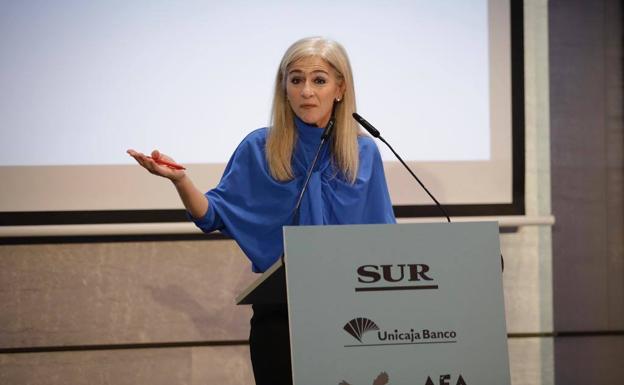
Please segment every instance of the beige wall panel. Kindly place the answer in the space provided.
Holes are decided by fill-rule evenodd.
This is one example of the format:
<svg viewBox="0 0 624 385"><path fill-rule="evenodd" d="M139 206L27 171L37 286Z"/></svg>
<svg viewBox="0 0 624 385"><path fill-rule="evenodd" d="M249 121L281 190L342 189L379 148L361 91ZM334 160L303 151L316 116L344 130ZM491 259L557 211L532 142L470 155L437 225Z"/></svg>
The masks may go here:
<svg viewBox="0 0 624 385"><path fill-rule="evenodd" d="M109 384L156 385L160 384L193 385L207 384L236 385L253 384L253 376L247 346L223 346L213 347L89 351L0 355L0 384L55 385L59 384L92 385ZM552 338L518 338L509 340L509 350L512 385L552 385Z"/></svg>
<svg viewBox="0 0 624 385"><path fill-rule="evenodd" d="M238 340L247 338L250 308L234 306L235 294L254 278L247 260L232 241L187 241L179 242L119 243L11 246L0 246L0 300L5 306L0 318L0 347L68 345L205 340ZM539 229L527 227L517 233L502 234L501 239L505 263L504 282L508 332L514 333L551 331L550 306L549 259L539 255Z"/></svg>
<svg viewBox="0 0 624 385"><path fill-rule="evenodd" d="M511 380L512 385L550 385L554 384L553 344L553 338L513 338L508 340L510 363Z"/></svg>
<svg viewBox="0 0 624 385"><path fill-rule="evenodd" d="M552 332L552 272L550 252L542 250L544 246L551 243L542 240L539 234L550 229L534 227L522 227L517 233L501 234L501 247L505 262L505 268L503 275L507 328L509 333L541 333Z"/></svg>
<svg viewBox="0 0 624 385"><path fill-rule="evenodd" d="M255 383L250 359L248 346L227 346L225 347L216 347L194 348L192 356L192 385L218 384L221 385L252 385Z"/></svg>
<svg viewBox="0 0 624 385"><path fill-rule="evenodd" d="M38 353L0 355L0 384L25 385L102 385L106 384L127 385L203 385L208 384L231 385L245 385L254 384L253 374L249 357L249 350L247 346L221 346L215 347L144 349Z"/></svg>
<svg viewBox="0 0 624 385"><path fill-rule="evenodd" d="M544 0L524 1L524 28L525 120L525 192L526 214L532 216L551 215L550 188L550 136L548 50L548 2ZM504 285L507 327L509 333L539 333L552 331L552 248L550 227L521 227L517 233L501 234L501 249L505 258Z"/></svg>
<svg viewBox="0 0 624 385"><path fill-rule="evenodd" d="M235 306L234 298L254 277L248 261L233 241L188 241L180 242L109 243L0 246L0 301L2 308L0 315L0 348L67 345L79 345L211 340L244 340L248 338L250 307Z"/></svg>
<svg viewBox="0 0 624 385"><path fill-rule="evenodd" d="M7 385L123 385L191 385L192 374L191 361L191 349L148 349L144 350L119 350L97 351L42 353L0 355L0 384Z"/></svg>

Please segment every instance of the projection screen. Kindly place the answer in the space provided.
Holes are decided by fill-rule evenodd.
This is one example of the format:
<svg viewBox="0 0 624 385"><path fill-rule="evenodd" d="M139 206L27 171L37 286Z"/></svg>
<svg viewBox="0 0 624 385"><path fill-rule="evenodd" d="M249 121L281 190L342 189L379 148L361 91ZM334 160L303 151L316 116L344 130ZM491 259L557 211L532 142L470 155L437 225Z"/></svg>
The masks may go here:
<svg viewBox="0 0 624 385"><path fill-rule="evenodd" d="M263 2L235 1L81 1L61 0L53 2L6 2L0 5L0 47L2 53L0 79L0 218L2 225L77 223L165 222L183 220L182 206L170 182L145 173L125 152L128 147L147 152L157 148L185 165L199 188L205 191L215 186L230 155L248 132L269 125L273 81L281 55L291 43L305 36L325 36L339 41L349 52L355 80L358 112L375 125L453 215L523 214L523 132L521 2L506 0L317 1L313 2L270 0ZM392 199L398 216L438 215L430 200L384 146L379 142Z"/></svg>

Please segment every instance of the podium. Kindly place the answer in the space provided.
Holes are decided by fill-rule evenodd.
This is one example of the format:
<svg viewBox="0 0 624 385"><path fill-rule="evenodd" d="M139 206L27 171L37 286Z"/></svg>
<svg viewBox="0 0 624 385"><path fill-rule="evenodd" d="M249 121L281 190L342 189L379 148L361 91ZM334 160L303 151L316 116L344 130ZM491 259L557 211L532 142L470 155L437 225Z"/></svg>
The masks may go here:
<svg viewBox="0 0 624 385"><path fill-rule="evenodd" d="M330 384L351 385L385 384L432 385L510 384L498 226L496 222L472 222L468 223L435 223L384 225L302 226L284 228L285 258L278 261L236 299L239 304L288 302L293 380L294 385Z"/></svg>

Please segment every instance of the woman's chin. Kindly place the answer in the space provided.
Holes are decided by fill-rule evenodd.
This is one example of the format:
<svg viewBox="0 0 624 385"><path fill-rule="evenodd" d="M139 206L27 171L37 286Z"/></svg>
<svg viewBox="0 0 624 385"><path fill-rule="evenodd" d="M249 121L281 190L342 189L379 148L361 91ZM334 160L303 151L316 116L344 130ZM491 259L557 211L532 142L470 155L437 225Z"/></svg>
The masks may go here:
<svg viewBox="0 0 624 385"><path fill-rule="evenodd" d="M304 116L298 116L300 120L309 125L312 125L317 126L318 121L319 120L315 118L316 117L303 115Z"/></svg>
<svg viewBox="0 0 624 385"><path fill-rule="evenodd" d="M320 119L318 116L314 116L306 115L300 116L298 115L299 119L303 121L304 123L318 127L325 127L329 121L329 117L325 117L324 119Z"/></svg>

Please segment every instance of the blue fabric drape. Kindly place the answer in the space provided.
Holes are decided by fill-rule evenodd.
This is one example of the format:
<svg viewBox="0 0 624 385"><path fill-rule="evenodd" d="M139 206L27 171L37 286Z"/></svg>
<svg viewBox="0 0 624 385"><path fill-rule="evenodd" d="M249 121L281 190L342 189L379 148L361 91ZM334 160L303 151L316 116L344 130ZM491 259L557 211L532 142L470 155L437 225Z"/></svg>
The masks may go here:
<svg viewBox="0 0 624 385"><path fill-rule="evenodd" d="M287 182L278 182L271 177L265 155L265 146L268 129L264 128L253 131L242 141L232 156L217 187L206 193L209 203L209 210L203 218L194 219L195 224L205 232L218 230L234 239L251 261L254 272L263 272L275 262L283 252L283 241L282 226L292 224L294 208L308 168L312 161L321 139L322 129L308 125L297 118L295 122L298 136L292 162L295 178ZM305 225L396 223L395 221L379 152L371 137L361 135L358 139L359 151L359 167L357 179L354 184L345 181L340 172L333 167L328 143L321 152L301 204L299 224Z"/></svg>

